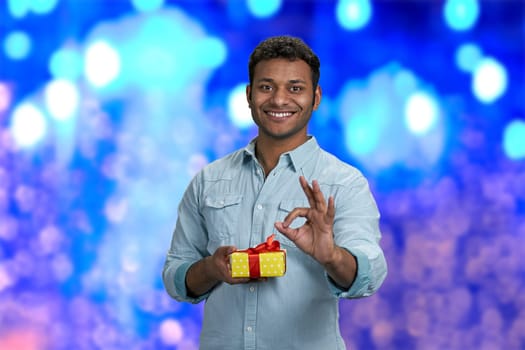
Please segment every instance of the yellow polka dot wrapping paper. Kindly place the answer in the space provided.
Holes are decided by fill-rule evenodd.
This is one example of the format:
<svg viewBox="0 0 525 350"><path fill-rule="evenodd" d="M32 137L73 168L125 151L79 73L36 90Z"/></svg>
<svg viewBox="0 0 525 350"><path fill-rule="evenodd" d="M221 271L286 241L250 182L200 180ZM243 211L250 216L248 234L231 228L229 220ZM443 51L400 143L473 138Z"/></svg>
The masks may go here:
<svg viewBox="0 0 525 350"><path fill-rule="evenodd" d="M230 264L232 277L237 278L242 278L279 277L283 276L286 271L286 251L280 248L279 242L273 239L275 235L270 235L266 241L253 248L237 251L230 254Z"/></svg>

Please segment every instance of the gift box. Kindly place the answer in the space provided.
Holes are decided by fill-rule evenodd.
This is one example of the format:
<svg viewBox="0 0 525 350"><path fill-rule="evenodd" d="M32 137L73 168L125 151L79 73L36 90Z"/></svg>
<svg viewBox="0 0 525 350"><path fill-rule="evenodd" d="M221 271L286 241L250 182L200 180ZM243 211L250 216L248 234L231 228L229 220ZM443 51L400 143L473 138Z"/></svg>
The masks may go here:
<svg viewBox="0 0 525 350"><path fill-rule="evenodd" d="M247 277L251 278L270 277L278 277L283 276L286 270L286 251L280 248L280 242L274 239L275 235L273 233L266 241L260 244L255 247L236 251L230 254L230 264L232 277Z"/></svg>

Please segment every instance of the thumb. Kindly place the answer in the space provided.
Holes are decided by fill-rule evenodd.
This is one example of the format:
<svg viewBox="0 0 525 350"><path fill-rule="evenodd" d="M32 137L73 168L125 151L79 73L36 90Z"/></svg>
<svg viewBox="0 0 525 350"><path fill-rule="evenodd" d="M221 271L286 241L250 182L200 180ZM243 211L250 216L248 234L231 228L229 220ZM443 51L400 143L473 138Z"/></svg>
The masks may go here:
<svg viewBox="0 0 525 350"><path fill-rule="evenodd" d="M280 232L284 234L284 232L283 232L286 228L283 222L275 222L274 225L275 228Z"/></svg>
<svg viewBox="0 0 525 350"><path fill-rule="evenodd" d="M233 252L237 250L238 249L234 246L222 246L217 248L214 254L215 256L219 256L226 257Z"/></svg>
<svg viewBox="0 0 525 350"><path fill-rule="evenodd" d="M237 249L237 247L233 246L226 246L227 249L226 254L228 255L236 251Z"/></svg>
<svg viewBox="0 0 525 350"><path fill-rule="evenodd" d="M223 248L224 255L228 255L236 251L237 249L237 247L233 246L225 246L221 247Z"/></svg>

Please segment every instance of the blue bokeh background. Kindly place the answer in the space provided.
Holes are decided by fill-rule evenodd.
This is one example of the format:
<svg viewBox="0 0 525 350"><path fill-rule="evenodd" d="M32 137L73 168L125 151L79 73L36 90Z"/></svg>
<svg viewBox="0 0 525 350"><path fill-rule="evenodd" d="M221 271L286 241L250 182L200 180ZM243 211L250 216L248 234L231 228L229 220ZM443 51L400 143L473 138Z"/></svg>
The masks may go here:
<svg viewBox="0 0 525 350"><path fill-rule="evenodd" d="M522 0L488 1L246 0L1 0L0 5L0 349L197 349L203 305L180 304L167 296L161 284L161 270L177 216L177 205L191 177L204 165L248 143L256 133L244 96L249 55L256 44L270 35L289 34L302 37L320 57L323 100L310 125L310 131L326 149L362 170L369 180L382 215L383 244L390 272L381 290L371 298L341 301L341 330L348 349L525 349L525 90L525 4Z"/></svg>

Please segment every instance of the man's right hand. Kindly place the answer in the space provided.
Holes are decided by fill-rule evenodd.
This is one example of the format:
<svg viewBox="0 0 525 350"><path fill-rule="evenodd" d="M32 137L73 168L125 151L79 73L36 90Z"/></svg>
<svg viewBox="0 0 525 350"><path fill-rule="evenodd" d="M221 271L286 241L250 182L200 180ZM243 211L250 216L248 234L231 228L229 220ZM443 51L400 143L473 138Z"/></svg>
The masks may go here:
<svg viewBox="0 0 525 350"><path fill-rule="evenodd" d="M208 257L204 258L207 270L206 273L218 282L222 281L231 284L235 284L246 283L250 281L250 278L234 278L231 276L230 255L238 249L234 246L223 246L216 249L215 253Z"/></svg>
<svg viewBox="0 0 525 350"><path fill-rule="evenodd" d="M230 259L230 254L236 250L236 246L224 246L217 248L213 255L204 258L192 265L189 269L186 276L186 287L189 295L195 297L205 294L219 283L224 282L230 284L240 284L252 281L250 278L234 278L231 276Z"/></svg>

